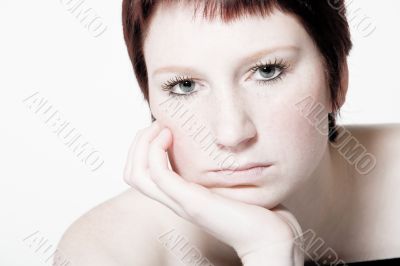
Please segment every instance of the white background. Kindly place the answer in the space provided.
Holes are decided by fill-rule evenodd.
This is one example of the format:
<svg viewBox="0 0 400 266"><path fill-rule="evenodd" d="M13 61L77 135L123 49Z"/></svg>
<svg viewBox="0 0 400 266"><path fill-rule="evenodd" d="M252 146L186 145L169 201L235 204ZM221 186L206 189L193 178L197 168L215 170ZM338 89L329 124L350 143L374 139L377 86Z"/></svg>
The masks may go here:
<svg viewBox="0 0 400 266"><path fill-rule="evenodd" d="M69 12L63 0L22 1L0 0L0 192L0 265L51 265L44 260L50 256L64 231L73 221L93 207L129 188L121 179L128 148L137 130L148 125L150 120L149 112L137 85L123 40L121 21L121 1L84 1L85 8L93 8L107 27L106 31L97 38ZM370 0L353 0L349 5L353 19L351 23L354 46L349 59L350 85L346 104L342 110L342 123L375 123L400 122L399 66L400 28L400 2L395 0L374 1ZM93 173L58 137L40 115L34 113L23 100L36 92L46 99L101 155L105 164ZM22 240L35 232L38 237L47 241L45 247L55 246L44 254L44 248L36 252L37 245L29 247L29 241ZM369 36L365 36L373 27L377 28Z"/></svg>

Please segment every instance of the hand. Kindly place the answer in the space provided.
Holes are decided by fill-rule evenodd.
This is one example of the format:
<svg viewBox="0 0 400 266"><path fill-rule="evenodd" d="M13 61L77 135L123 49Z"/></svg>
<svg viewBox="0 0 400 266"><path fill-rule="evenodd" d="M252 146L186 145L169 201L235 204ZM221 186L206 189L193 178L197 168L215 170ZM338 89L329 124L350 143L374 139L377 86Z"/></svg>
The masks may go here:
<svg viewBox="0 0 400 266"><path fill-rule="evenodd" d="M280 205L270 210L254 205L248 204L221 196L200 185L185 180L171 169L168 158L167 150L172 144L172 132L155 121L152 125L138 132L128 154L128 158L124 173L125 182L147 196L163 204L181 217L198 226L223 242L233 247L242 261L253 261L262 254L270 256L287 256L287 260L293 261L293 253L294 239L301 234L301 228L296 219L287 209Z"/></svg>

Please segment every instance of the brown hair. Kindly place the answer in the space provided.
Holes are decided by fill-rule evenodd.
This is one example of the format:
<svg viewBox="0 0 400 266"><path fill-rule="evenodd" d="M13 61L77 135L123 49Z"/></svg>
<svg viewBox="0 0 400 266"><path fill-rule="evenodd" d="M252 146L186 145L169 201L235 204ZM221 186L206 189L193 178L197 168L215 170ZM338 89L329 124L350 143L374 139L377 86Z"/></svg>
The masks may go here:
<svg viewBox="0 0 400 266"><path fill-rule="evenodd" d="M344 67L347 63L347 56L352 46L348 23L345 16L344 0L184 0L185 3L195 6L194 13L201 5L203 17L212 20L217 14L225 23L237 19L244 15L258 15L265 16L269 14L276 8L283 12L295 15L312 38L319 50L325 62L327 77L330 93L333 112L328 114L329 124L329 141L334 142L337 136L336 121L336 116L339 112L340 106L340 99L344 97L346 88L342 86L341 81L344 74ZM146 101L149 102L147 71L143 51L144 38L157 5L161 3L174 3L181 2L181 0L123 0L122 7L122 17L124 37L137 81Z"/></svg>

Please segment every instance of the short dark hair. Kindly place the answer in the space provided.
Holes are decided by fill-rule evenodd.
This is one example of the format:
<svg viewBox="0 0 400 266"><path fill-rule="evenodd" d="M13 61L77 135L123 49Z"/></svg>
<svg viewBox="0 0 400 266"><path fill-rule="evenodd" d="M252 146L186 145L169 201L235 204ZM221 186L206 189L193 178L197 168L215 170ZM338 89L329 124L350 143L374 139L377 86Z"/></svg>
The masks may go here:
<svg viewBox="0 0 400 266"><path fill-rule="evenodd" d="M330 91L331 103L333 112L328 114L329 124L329 141L334 142L337 136L336 117L339 112L340 106L339 99L344 96L346 88L342 87L341 81L344 74L344 67L347 62L347 57L352 46L348 22L345 16L345 9L344 0L187 0L186 4L195 6L194 13L200 8L204 17L211 20L217 16L226 22L237 19L244 15L268 15L276 8L283 12L291 14L298 18L318 48L324 60L327 79ZM124 38L137 81L145 99L149 104L148 79L143 50L144 37L146 33L154 11L161 2L169 4L183 2L178 0L123 0L122 7L122 17Z"/></svg>

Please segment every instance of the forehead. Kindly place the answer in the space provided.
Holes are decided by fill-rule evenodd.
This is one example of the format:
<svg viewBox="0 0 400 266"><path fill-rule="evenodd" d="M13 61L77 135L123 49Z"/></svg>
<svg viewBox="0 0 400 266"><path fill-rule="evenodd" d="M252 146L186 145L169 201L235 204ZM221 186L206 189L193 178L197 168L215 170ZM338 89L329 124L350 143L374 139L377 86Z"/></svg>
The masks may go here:
<svg viewBox="0 0 400 266"><path fill-rule="evenodd" d="M249 52L282 46L298 46L301 50L301 46L312 44L312 41L299 21L292 15L280 11L276 8L269 16L245 16L227 23L217 18L211 20L203 18L199 15L194 16L193 7L176 4L171 5L160 5L155 12L148 29L144 44L144 55L149 68L155 63L161 65L173 62L179 64L184 64L186 60L207 61L219 61L223 60L225 64L232 60L246 56Z"/></svg>

